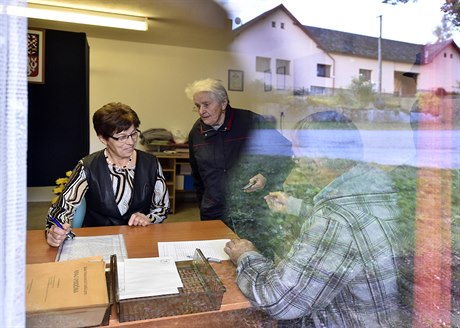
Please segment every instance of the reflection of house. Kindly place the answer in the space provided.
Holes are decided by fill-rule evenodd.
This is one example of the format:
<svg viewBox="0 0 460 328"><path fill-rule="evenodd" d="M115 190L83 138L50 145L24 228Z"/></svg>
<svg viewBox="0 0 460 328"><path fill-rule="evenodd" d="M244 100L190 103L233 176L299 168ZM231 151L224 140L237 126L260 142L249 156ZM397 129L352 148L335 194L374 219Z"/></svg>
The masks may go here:
<svg viewBox="0 0 460 328"><path fill-rule="evenodd" d="M420 72L418 82L418 90L429 90L441 88L448 92L460 92L460 49L453 40L448 40L440 43L426 45L420 59L421 63L420 68Z"/></svg>
<svg viewBox="0 0 460 328"><path fill-rule="evenodd" d="M282 90L293 90L297 94L323 94L339 88L348 88L353 78L360 76L372 81L378 91L380 73L378 55L378 38L330 30L302 25L282 4L236 29L233 50L241 54L247 73L246 78L259 80L264 83L266 92L273 89ZM460 50L452 40L432 45L422 45L382 39L381 46L381 92L402 95L413 95L418 91L442 88L448 92L459 91L460 75Z"/></svg>

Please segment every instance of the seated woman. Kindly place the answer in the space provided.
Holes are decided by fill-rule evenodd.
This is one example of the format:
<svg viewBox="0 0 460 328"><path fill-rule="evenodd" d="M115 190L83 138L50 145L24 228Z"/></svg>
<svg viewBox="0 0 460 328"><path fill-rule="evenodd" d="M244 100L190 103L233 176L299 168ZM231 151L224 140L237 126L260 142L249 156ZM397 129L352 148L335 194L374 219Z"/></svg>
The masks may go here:
<svg viewBox="0 0 460 328"><path fill-rule="evenodd" d="M70 229L75 210L80 206L82 199L86 198L86 209L83 226L100 226L117 225L146 226L152 223L162 223L166 218L170 207L168 191L160 163L154 155L135 149L136 144L139 134L140 121L136 112L127 105L120 103L110 103L97 110L93 116L93 125L100 141L105 145L105 149L88 155L79 161L57 202L49 209L46 222L46 237L49 245L57 247L62 243Z"/></svg>

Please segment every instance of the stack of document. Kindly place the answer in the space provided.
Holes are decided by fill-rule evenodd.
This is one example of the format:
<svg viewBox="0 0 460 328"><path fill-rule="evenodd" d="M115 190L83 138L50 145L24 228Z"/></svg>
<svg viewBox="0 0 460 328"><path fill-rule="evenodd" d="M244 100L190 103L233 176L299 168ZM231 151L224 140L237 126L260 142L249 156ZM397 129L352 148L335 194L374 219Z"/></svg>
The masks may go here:
<svg viewBox="0 0 460 328"><path fill-rule="evenodd" d="M158 296L162 295L175 294L179 293L178 288L183 287L181 279L175 263L173 257L159 257L155 258L138 258L126 259L122 262L117 262L119 297L120 300L142 297Z"/></svg>

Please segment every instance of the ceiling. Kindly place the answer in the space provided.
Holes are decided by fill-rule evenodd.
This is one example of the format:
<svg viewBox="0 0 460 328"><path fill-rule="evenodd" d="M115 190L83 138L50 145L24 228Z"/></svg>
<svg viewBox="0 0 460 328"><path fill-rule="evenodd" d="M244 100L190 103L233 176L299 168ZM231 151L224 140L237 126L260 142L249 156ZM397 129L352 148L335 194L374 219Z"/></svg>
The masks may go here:
<svg viewBox="0 0 460 328"><path fill-rule="evenodd" d="M56 22L34 19L29 19L29 27L63 30L75 32L85 32L88 37L104 38L129 41L181 46L207 49L224 50L228 47L231 37L231 19L229 19L225 10L213 0L48 0L44 0L40 3L84 9L148 17L149 31L135 31L113 28L67 23Z"/></svg>

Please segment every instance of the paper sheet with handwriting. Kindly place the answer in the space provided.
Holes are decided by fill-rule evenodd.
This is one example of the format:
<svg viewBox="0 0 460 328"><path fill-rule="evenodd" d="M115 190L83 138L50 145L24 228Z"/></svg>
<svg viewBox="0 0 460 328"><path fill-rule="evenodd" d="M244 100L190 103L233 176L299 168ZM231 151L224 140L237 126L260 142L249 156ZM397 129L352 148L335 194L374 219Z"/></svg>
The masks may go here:
<svg viewBox="0 0 460 328"><path fill-rule="evenodd" d="M73 239L66 240L60 247L57 254L56 259L57 262L94 256L101 256L106 263L110 263L110 256L114 254L117 256L117 261L123 261L127 258L127 252L125 242L122 234L118 234L114 235L88 236L78 236Z"/></svg>
<svg viewBox="0 0 460 328"><path fill-rule="evenodd" d="M206 258L215 258L221 260L229 260L229 256L223 250L226 243L231 239L219 239L215 240L210 240L188 241L166 242L158 242L159 256L169 256L173 257L175 261L180 261L189 260L193 257L196 247L200 249Z"/></svg>

